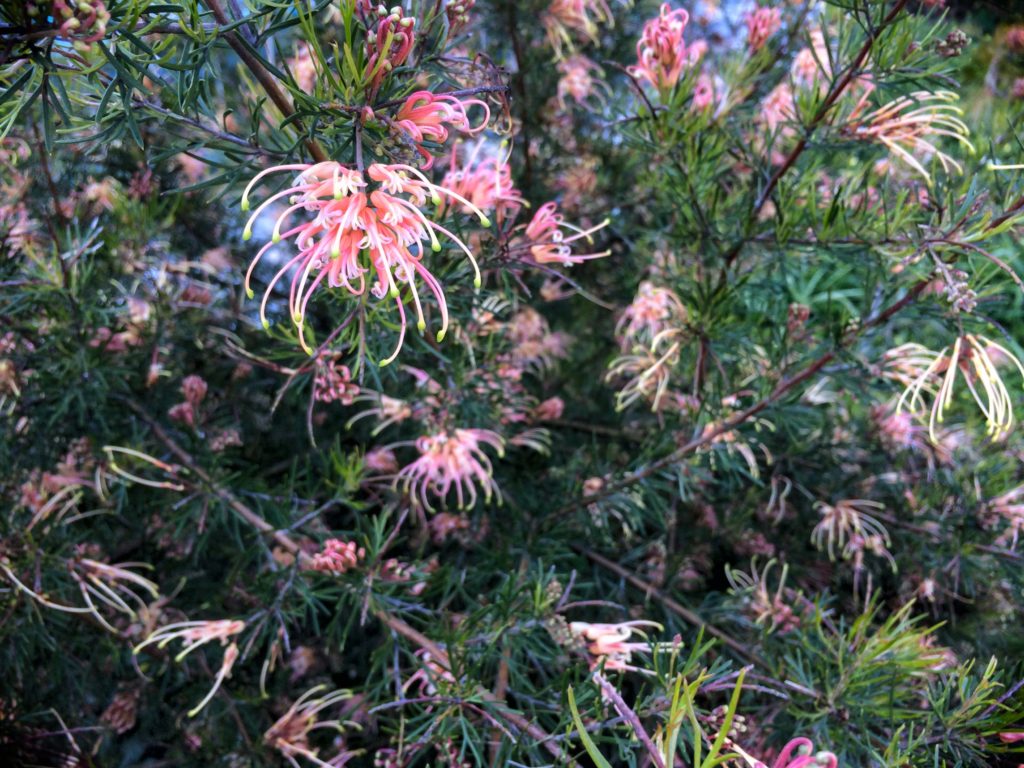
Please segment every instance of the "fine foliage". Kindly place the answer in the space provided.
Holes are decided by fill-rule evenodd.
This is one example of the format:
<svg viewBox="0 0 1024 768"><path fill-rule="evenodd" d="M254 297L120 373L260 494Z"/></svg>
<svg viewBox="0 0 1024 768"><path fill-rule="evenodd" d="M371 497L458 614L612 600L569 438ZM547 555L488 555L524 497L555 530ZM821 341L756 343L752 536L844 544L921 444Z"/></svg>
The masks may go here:
<svg viewBox="0 0 1024 768"><path fill-rule="evenodd" d="M4 0L0 19L0 764L19 766L601 766L796 768L1017 766L1024 748L1024 441L1018 420L1024 402L1024 22L909 0L405 0L391 8L366 0Z"/></svg>

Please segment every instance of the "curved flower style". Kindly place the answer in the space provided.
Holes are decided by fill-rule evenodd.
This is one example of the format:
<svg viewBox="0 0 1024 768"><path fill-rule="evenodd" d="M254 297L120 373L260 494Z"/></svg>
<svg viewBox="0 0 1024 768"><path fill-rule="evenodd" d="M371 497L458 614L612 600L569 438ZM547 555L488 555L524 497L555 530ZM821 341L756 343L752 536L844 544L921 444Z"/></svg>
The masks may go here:
<svg viewBox="0 0 1024 768"><path fill-rule="evenodd" d="M1005 384L996 367L995 360L1005 360L1012 363L1024 378L1024 364L1006 348L981 335L967 334L956 339L950 353L949 346L937 353L916 344L906 344L899 348L914 362L930 361L926 368L912 380L898 401L896 412L901 413L905 407L912 413L919 413L927 393L933 396L929 419L929 438L937 443L936 426L942 423L946 410L951 406L957 370L961 370L965 382L973 398L986 418L988 435L994 440L1004 437L1014 426L1013 404ZM935 379L942 376L937 392L934 387Z"/></svg>
<svg viewBox="0 0 1024 768"><path fill-rule="evenodd" d="M473 135L485 129L490 119L490 108L484 101L477 99L464 99L448 94L436 94L425 90L416 92L409 96L400 108L395 117L397 123L412 139L425 161L423 165L424 170L431 168L434 162L434 156L422 145L426 140L442 144L447 141L450 128ZM479 106L483 111L483 118L476 127L471 124L467 112L472 106Z"/></svg>
<svg viewBox="0 0 1024 768"><path fill-rule="evenodd" d="M585 230L565 222L563 216L557 212L557 203L549 202L539 208L525 229L526 236L530 243L530 252L537 264L557 263L568 266L592 259L605 257L610 254L610 250L581 254L574 254L571 247L572 243L583 238L592 243L592 235L609 224L610 220L606 219L597 225ZM569 229L572 233L568 238L561 232L562 228Z"/></svg>
<svg viewBox="0 0 1024 768"><path fill-rule="evenodd" d="M975 150L968 138L969 129L959 116L963 111L951 103L959 98L953 92L941 91L935 93L919 92L900 97L869 113L864 114L869 96L874 88L869 85L853 110L843 131L855 138L878 142L920 174L930 185L931 177L923 163L933 156L937 157L946 173L953 167L959 174L963 172L962 166L950 156L937 148L932 137L949 137L966 146L973 155Z"/></svg>
<svg viewBox="0 0 1024 768"><path fill-rule="evenodd" d="M876 542L879 546L889 544L889 535L884 527L869 512L884 510L884 505L874 501L859 499L847 499L838 501L833 505L818 501L815 506L822 518L812 531L811 540L819 550L826 549L830 560L835 560L835 547L842 547L842 556L847 558L866 543L873 546Z"/></svg>
<svg viewBox="0 0 1024 768"><path fill-rule="evenodd" d="M638 627L651 627L661 630L662 626L656 622L647 620L634 620L615 624L580 622L570 622L569 629L573 636L583 642L589 658L589 663L592 670L603 666L605 670L632 671L653 675L653 671L631 665L632 653L637 651L668 650L676 646L670 642L652 643L645 641L628 641L633 634L645 635Z"/></svg>
<svg viewBox="0 0 1024 768"><path fill-rule="evenodd" d="M308 165L301 164L278 166L256 174L242 197L242 211L248 210L250 189L263 177L281 171L299 171L292 186L267 198L254 212L243 230L243 240L251 239L254 221L273 203L285 197L291 203L276 220L271 241L260 250L246 272L245 287L248 297L254 297L249 283L256 264L271 247L282 240L293 238L299 252L277 272L265 291L260 309L261 320L267 328L266 306L273 288L290 269L295 268L289 295L289 310L304 350L313 353L304 338L304 317L310 297L325 279L331 287L343 287L355 296L365 294L367 272L376 278L370 294L381 300L386 294L395 300L401 320L400 338L393 354L379 364L387 365L397 357L404 341L407 323L399 285L404 283L409 289L417 314L417 327L422 333L426 327L416 277L423 281L437 300L443 322L436 339L443 340L449 324L447 306L440 283L423 263L426 241L434 252L442 250L436 233L444 234L464 252L474 267L476 288L482 284L478 265L469 248L454 233L426 217L421 209L429 198L436 207L449 197L477 215L483 227L491 226L488 217L469 200L446 188L435 185L412 166L372 164L365 174L380 186L367 194L364 174L331 161ZM315 214L313 219L282 232L283 225L299 210Z"/></svg>
<svg viewBox="0 0 1024 768"><path fill-rule="evenodd" d="M415 444L421 456L399 472L398 477L412 498L421 502L426 509L433 511L427 492L443 501L454 488L460 510L474 507L478 497L477 484L483 490L486 503L494 496L501 502L501 493L493 478L493 465L483 449L483 445L490 445L500 457L504 455L504 441L496 432L482 429L456 429L452 432L445 432L419 438Z"/></svg>
<svg viewBox="0 0 1024 768"><path fill-rule="evenodd" d="M669 90L675 86L685 69L694 63L694 52L689 52L683 36L685 28L689 20L689 14L683 9L671 10L669 3L663 3L658 17L648 20L637 43L638 65L629 68L630 73L646 80L660 92Z"/></svg>
<svg viewBox="0 0 1024 768"><path fill-rule="evenodd" d="M777 758L771 763L771 768L838 768L838 759L835 754L827 751L814 752L814 746L812 741L805 737L798 737L790 741L785 745ZM730 740L730 750L738 753L750 768L768 768L767 764L750 755Z"/></svg>
<svg viewBox="0 0 1024 768"><path fill-rule="evenodd" d="M341 733L345 732L341 720L318 720L319 713L351 698L351 691L336 690L324 695L318 695L328 687L320 685L305 692L264 734L264 742L278 751L295 768L300 765L296 758L304 758L317 766L334 767L344 765L354 754L343 752L327 761L321 759L318 750L309 744L309 735L313 730L327 729Z"/></svg>

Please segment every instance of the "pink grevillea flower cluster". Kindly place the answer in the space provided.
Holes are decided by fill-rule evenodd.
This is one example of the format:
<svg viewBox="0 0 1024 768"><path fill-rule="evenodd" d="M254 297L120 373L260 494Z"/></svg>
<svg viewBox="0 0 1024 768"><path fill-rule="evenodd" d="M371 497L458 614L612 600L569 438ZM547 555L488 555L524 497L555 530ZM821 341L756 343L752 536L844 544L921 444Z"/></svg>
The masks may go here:
<svg viewBox="0 0 1024 768"><path fill-rule="evenodd" d="M344 405L352 405L360 392L360 388L352 379L351 372L348 367L334 360L330 360L319 365L317 371L314 382L314 396L317 401L326 403L340 402Z"/></svg>
<svg viewBox="0 0 1024 768"><path fill-rule="evenodd" d="M660 287L649 281L643 281L639 286L636 296L633 301L623 312L615 328L615 334L619 337L622 350L627 351L637 344L649 346L658 335L670 328L677 327L687 319L687 312L677 295L669 289Z"/></svg>
<svg viewBox="0 0 1024 768"><path fill-rule="evenodd" d="M572 244L582 239L592 243L592 235L608 225L611 222L607 219L598 224L585 230L564 221L564 217L557 211L557 203L549 202L539 208L525 228L525 235L529 245L530 254L537 264L557 263L566 266L609 255L609 250L581 254L573 253ZM567 237L563 230L568 230L570 234Z"/></svg>
<svg viewBox="0 0 1024 768"><path fill-rule="evenodd" d="M567 98L571 98L579 106L586 108L590 106L589 101L594 96L600 104L605 101L604 94L597 88L605 84L599 79L602 73L600 67L589 58L580 54L575 54L559 62L557 68L561 76L557 88L557 95L556 99L559 107L564 110L567 105Z"/></svg>
<svg viewBox="0 0 1024 768"><path fill-rule="evenodd" d="M747 44L751 52L755 52L761 49L773 35L777 32L781 25L781 13L778 8L770 7L759 7L751 13L745 19L748 31Z"/></svg>
<svg viewBox="0 0 1024 768"><path fill-rule="evenodd" d="M476 0L450 0L445 10L448 19L449 29L449 37L456 37L467 26L470 20L470 13L476 5Z"/></svg>
<svg viewBox="0 0 1024 768"><path fill-rule="evenodd" d="M583 642L588 656L591 669L596 669L603 666L605 670L630 671L652 674L649 670L634 666L630 663L634 652L641 652L662 649L672 649L673 643L652 643L645 641L629 641L634 634L644 635L639 628L647 626L662 629L660 624L642 619L614 624L579 622L570 622L569 628L573 637Z"/></svg>
<svg viewBox="0 0 1024 768"><path fill-rule="evenodd" d="M395 68L400 67L408 58L415 44L415 18L404 16L402 6L395 6L389 10L382 4L374 13L379 19L375 29L368 33L366 44L368 59L366 73L367 87L370 94L376 94L385 76Z"/></svg>
<svg viewBox="0 0 1024 768"><path fill-rule="evenodd" d="M661 93L670 90L677 84L684 70L695 63L704 52L701 46L688 47L684 39L684 32L689 19L688 13L683 9L671 10L669 3L663 3L658 16L647 21L637 44L638 65L628 68L632 75L646 80Z"/></svg>
<svg viewBox="0 0 1024 768"><path fill-rule="evenodd" d="M181 391L185 400L170 408L167 415L173 420L189 427L195 427L200 406L206 395L208 387L204 379L197 375L191 375L182 380Z"/></svg>
<svg viewBox="0 0 1024 768"><path fill-rule="evenodd" d="M459 510L474 507L478 497L477 485L481 488L488 503L494 495L501 502L501 493L493 477L493 465L483 449L486 445L494 449L500 457L504 455L504 441L496 432L482 429L456 429L419 438L415 444L421 456L399 472L398 481L402 483L412 499L419 501L427 509L433 511L430 495L443 502L454 490Z"/></svg>
<svg viewBox="0 0 1024 768"><path fill-rule="evenodd" d="M416 92L409 96L400 108L395 117L397 124L410 136L418 151L424 159L423 169L430 169L435 161L433 155L423 146L425 142L430 141L442 144L448 140L449 128L470 134L476 134L486 127L490 119L490 110L486 102L478 99L462 98L448 94L436 94L426 90ZM474 128L466 112L475 105L483 110L482 120Z"/></svg>
<svg viewBox="0 0 1024 768"><path fill-rule="evenodd" d="M249 284L255 266L269 249L284 239L293 239L298 253L279 270L268 286L260 306L260 319L267 328L266 309L273 288L290 269L295 269L289 294L289 310L304 350L312 352L304 338L304 318L310 297L325 279L330 287L340 287L359 297L366 292L367 273L375 281L369 292L378 300L388 295L395 301L401 320L400 338L394 353L380 364L386 365L394 360L402 347L407 326L405 306L399 285L407 286L416 310L418 328L422 333L426 327L417 281L422 281L438 301L442 323L436 339L442 341L450 324L442 286L422 261L427 248L435 252L442 250L436 233L444 234L464 252L474 267L476 288L481 284L480 270L469 248L455 234L422 213L428 199L437 207L447 198L476 214L484 227L491 226L488 217L470 201L451 190L433 184L420 171L410 166L373 164L363 173L330 161L310 165L301 164L278 166L261 172L248 184L242 199L242 210L249 210L249 192L265 175L285 171L299 171L291 186L269 197L254 212L243 230L243 239L250 240L256 219L278 200L287 199L290 205L277 217L271 239L259 252L246 273L245 286L248 297L254 296ZM301 211L314 215L312 219L284 229L293 215ZM379 187L367 193L367 177Z"/></svg>
<svg viewBox="0 0 1024 768"><path fill-rule="evenodd" d="M507 146L503 141L499 153L481 158L488 145L484 142L478 142L463 163L457 146L453 147L447 171L441 185L469 201L473 206L455 206L469 212L475 208L494 215L499 225L505 220L515 218L527 202L513 184L511 168L508 162Z"/></svg>
<svg viewBox="0 0 1024 768"><path fill-rule="evenodd" d="M783 748L779 755L771 764L771 768L838 768L838 759L835 754L827 751L815 752L813 742L805 737L798 737L788 742ZM730 739L728 741L730 751L736 752L750 768L769 768L768 764L750 755Z"/></svg>
<svg viewBox="0 0 1024 768"><path fill-rule="evenodd" d="M59 34L66 39L73 41L74 47L81 51L89 51L93 43L103 38L106 33L106 27L111 17L102 0L53 0L48 9L45 4L37 2L28 2L26 8L29 16L38 16L43 13L50 15L59 26Z"/></svg>
<svg viewBox="0 0 1024 768"><path fill-rule="evenodd" d="M343 574L349 570L355 568L365 556L365 549L354 542L337 539L329 539L324 542L322 551L312 556L309 569L334 574Z"/></svg>

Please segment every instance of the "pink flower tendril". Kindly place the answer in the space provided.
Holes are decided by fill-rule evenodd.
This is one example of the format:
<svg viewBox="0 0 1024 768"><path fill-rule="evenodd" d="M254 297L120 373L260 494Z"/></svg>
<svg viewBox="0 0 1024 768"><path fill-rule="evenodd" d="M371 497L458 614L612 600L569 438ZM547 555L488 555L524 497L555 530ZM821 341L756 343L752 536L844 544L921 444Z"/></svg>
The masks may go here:
<svg viewBox="0 0 1024 768"><path fill-rule="evenodd" d="M477 99L464 99L448 94L436 94L426 90L416 92L409 96L400 108L396 115L397 124L411 137L418 151L424 158L424 170L431 168L434 162L434 156L422 145L427 141L433 141L439 144L446 142L449 136L449 128L473 135L485 129L490 119L490 108L484 101ZM483 109L483 118L476 127L471 124L467 112L473 105Z"/></svg>
<svg viewBox="0 0 1024 768"><path fill-rule="evenodd" d="M407 492L427 509L434 511L428 493L443 501L454 489L459 510L474 507L478 497L477 485L483 492L486 503L494 496L501 502L501 492L493 478L493 465L482 447L490 445L500 457L504 455L504 440L495 432L483 429L457 429L419 438L415 443L421 456L399 472L397 480L403 484Z"/></svg>
<svg viewBox="0 0 1024 768"><path fill-rule="evenodd" d="M399 285L407 287L417 314L417 327L422 334L426 328L418 282L425 284L439 304L442 323L436 339L442 341L449 326L447 306L440 283L423 263L427 243L433 252L441 251L438 232L457 245L470 260L475 274L474 285L478 289L482 283L478 264L469 248L455 234L422 213L428 199L437 207L447 198L477 215L483 227L490 227L490 219L468 199L451 190L434 184L413 166L372 164L364 174L333 161L276 166L256 175L243 193L242 211L250 210L249 192L265 176L283 171L299 172L289 187L270 196L253 212L244 229L243 240L252 238L254 221L278 200L287 199L288 205L276 219L271 240L262 247L246 271L245 292L252 299L251 279L254 269L269 249L283 240L292 240L298 252L275 275L264 293L260 308L261 323L267 328L266 307L274 287L289 270L294 270L288 298L291 319L298 329L300 345L311 355L312 350L304 339L304 320L309 299L325 279L330 287L343 288L356 297L365 294L368 273L374 281L369 293L379 300L389 295L395 302L400 316L400 336L394 353L379 364L384 367L397 357L403 344L407 326L405 304ZM301 212L313 215L310 220L285 228L294 214ZM368 194L367 176L375 186Z"/></svg>
<svg viewBox="0 0 1024 768"><path fill-rule="evenodd" d="M337 539L329 539L324 542L323 550L312 557L309 569L334 574L343 574L349 570L355 568L365 556L365 549L354 542Z"/></svg>
<svg viewBox="0 0 1024 768"><path fill-rule="evenodd" d="M609 218L585 230L564 221L564 217L557 211L557 203L549 202L539 208L525 229L525 234L528 241L531 255L538 264L557 263L568 266L592 259L604 257L610 254L610 250L580 254L572 253L572 243L585 238L588 243L592 243L592 235L610 224ZM566 236L562 229L569 230L570 234Z"/></svg>
<svg viewBox="0 0 1024 768"><path fill-rule="evenodd" d="M759 7L747 16L745 20L748 31L747 43L751 52L755 52L761 49L773 35L777 32L781 25L781 13L778 8L766 7Z"/></svg>
<svg viewBox="0 0 1024 768"><path fill-rule="evenodd" d="M770 768L838 768L838 759L835 754L827 751L814 752L814 746L812 741L805 737L797 737L788 742L772 764ZM768 768L767 764L751 756L732 741L730 749L738 753L751 768Z"/></svg>
<svg viewBox="0 0 1024 768"><path fill-rule="evenodd" d="M106 33L106 26L111 17L102 0L90 0L86 2L75 0L53 0L52 7L52 15L59 28L60 35L73 41L76 48L82 50L89 50L92 43L102 39ZM37 7L37 3L29 3L30 13L32 8Z"/></svg>

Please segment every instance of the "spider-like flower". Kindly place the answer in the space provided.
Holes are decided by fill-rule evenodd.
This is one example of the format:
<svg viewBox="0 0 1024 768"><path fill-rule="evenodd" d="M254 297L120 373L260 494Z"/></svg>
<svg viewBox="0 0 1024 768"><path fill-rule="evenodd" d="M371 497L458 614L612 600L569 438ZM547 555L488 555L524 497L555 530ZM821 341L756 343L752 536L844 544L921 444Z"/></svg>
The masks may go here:
<svg viewBox="0 0 1024 768"><path fill-rule="evenodd" d="M580 254L573 253L572 244L582 239L589 243L593 242L592 235L607 226L611 222L607 218L600 223L585 230L564 221L564 217L558 212L557 203L549 202L539 208L525 228L525 235L531 255L538 264L558 263L564 266L569 266L609 255L610 250ZM569 237L563 233L563 229L570 231Z"/></svg>
<svg viewBox="0 0 1024 768"><path fill-rule="evenodd" d="M684 70L693 65L703 52L699 47L688 48L684 38L684 31L689 20L689 14L683 9L672 10L668 3L663 3L658 16L646 22L637 45L638 64L629 68L630 74L646 80L661 93L669 91L677 84Z"/></svg>
<svg viewBox="0 0 1024 768"><path fill-rule="evenodd" d="M424 170L431 168L435 158L424 146L425 142L430 141L442 144L447 141L451 129L473 135L485 129L490 119L490 109L487 103L479 99L463 98L447 94L437 94L425 90L414 93L408 97L395 115L396 123L412 138L418 152L424 157ZM473 126L467 113L474 105L483 109L483 116L478 126Z"/></svg>
<svg viewBox="0 0 1024 768"><path fill-rule="evenodd" d="M771 763L771 768L838 768L838 758L832 752L826 751L814 752L814 744L809 738L799 737L788 742L775 760ZM737 753L750 768L768 768L767 764L749 754L730 739L729 744L729 750Z"/></svg>
<svg viewBox="0 0 1024 768"><path fill-rule="evenodd" d="M655 336L649 347L634 347L633 353L620 356L611 362L606 379L611 380L627 380L625 384L616 396L616 409L621 411L640 399L650 402L652 411L658 411L668 390L673 368L678 361L681 348L680 331L674 328L668 328ZM659 349L664 343L667 347L663 353Z"/></svg>
<svg viewBox="0 0 1024 768"><path fill-rule="evenodd" d="M567 105L567 98L571 98L579 106L586 108L590 106L588 102L594 96L599 103L604 103L605 97L600 87L607 87L602 80L598 79L602 73L601 68L589 58L581 54L575 54L557 63L557 68L561 76L558 83L556 100L561 109L565 109Z"/></svg>
<svg viewBox="0 0 1024 768"><path fill-rule="evenodd" d="M894 155L903 161L931 183L931 176L924 165L931 157L937 157L947 174L952 168L961 174L963 170L961 164L936 146L937 138L949 137L964 145L973 154L975 150L969 139L969 129L960 117L963 111L953 104L959 96L951 92L916 92L896 99L870 112L866 112L869 97L874 88L868 85L861 98L855 106L842 130L853 138L881 143Z"/></svg>
<svg viewBox="0 0 1024 768"><path fill-rule="evenodd" d="M487 155L488 143L480 140L463 163L460 157L458 142L453 147L447 172L442 181L442 186L470 202L472 206L463 206L457 203L455 207L467 212L473 212L477 209L494 214L499 227L504 220L515 218L521 209L529 204L513 184L511 168L509 164L509 145L502 141L499 154ZM481 158L482 153L487 156Z"/></svg>
<svg viewBox="0 0 1024 768"><path fill-rule="evenodd" d="M246 622L239 620L220 620L216 621L189 621L170 624L157 629L145 640L134 648L133 653L137 654L145 647L156 642L158 648L163 648L175 640L182 640L185 644L183 648L174 658L175 662L180 662L195 649L215 640L227 647L213 685L208 693L198 705L188 712L188 717L194 717L212 698L223 682L231 673L233 666L239 655L239 650L235 642L228 644L230 638L244 630Z"/></svg>
<svg viewBox="0 0 1024 768"><path fill-rule="evenodd" d="M437 234L443 234L464 252L474 267L476 288L481 284L480 270L469 248L454 233L427 217L422 210L428 199L437 207L447 198L461 204L477 215L483 227L491 226L488 217L471 202L455 192L430 182L419 170L407 165L370 165L365 174L330 161L309 165L302 164L278 166L261 172L248 184L242 199L242 210L249 210L249 192L265 175L283 171L299 171L291 186L269 197L255 210L243 230L243 240L251 238L254 221L275 202L286 197L290 204L275 222L272 238L258 253L246 273L245 286L248 297L254 296L250 286L251 275L264 253L283 239L293 239L299 252L279 270L266 289L260 308L260 319L267 328L266 309L273 288L290 269L295 269L289 294L289 310L304 350L313 353L304 338L304 321L307 305L316 288L326 279L330 287L342 287L357 296L365 294L367 272L376 280L370 293L379 300L388 295L395 300L401 320L399 342L393 354L379 364L386 365L396 359L404 340L407 325L405 307L399 285L408 287L417 315L417 327L422 333L426 327L417 282L421 280L433 294L441 311L442 326L436 337L442 341L449 325L447 307L441 285L422 261L427 248L435 252L442 250ZM313 218L282 231L283 226L299 210L313 214ZM380 187L367 193L367 177Z"/></svg>
<svg viewBox="0 0 1024 768"><path fill-rule="evenodd" d="M648 345L661 333L671 327L676 327L687 320L687 312L677 295L671 290L657 286L649 281L642 281L639 286L634 300L623 312L615 327L615 333L620 339L620 343L624 351L636 344Z"/></svg>
<svg viewBox="0 0 1024 768"><path fill-rule="evenodd" d="M414 46L415 40L415 18L404 16L401 5L388 9L384 5L380 5L376 12L379 18L376 28L368 33L366 44L368 58L366 71L364 78L370 95L376 94L385 76L395 68L401 66L408 58Z"/></svg>
<svg viewBox="0 0 1024 768"><path fill-rule="evenodd" d="M996 365L996 360L1013 362L1024 380L1024 364L1005 347L983 336L972 334L957 337L951 349L947 347L936 353L918 344L906 344L899 348L916 364L927 361L927 367L910 382L897 403L897 414L905 408L916 415L924 410L926 397L932 396L929 420L929 437L936 443L936 426L942 423L945 413L952 403L957 372L961 373L968 390L986 418L987 431L993 441L1007 435L1014 425L1013 402Z"/></svg>
<svg viewBox="0 0 1024 768"><path fill-rule="evenodd" d="M592 670L603 666L605 670L632 671L648 674L655 674L651 671L630 664L633 652L638 652L672 648L675 644L668 642L652 644L646 641L629 641L634 634L644 635L640 627L651 627L661 630L661 625L656 622L645 620L636 620L614 624L579 622L571 622L568 627L573 637L583 642L589 658L589 665Z"/></svg>
<svg viewBox="0 0 1024 768"><path fill-rule="evenodd" d="M743 599L757 626L767 625L768 634L777 630L782 634L789 632L800 625L800 617L786 600L790 591L786 589L785 584L788 573L788 565L783 564L777 587L774 592L768 586L769 574L777 562L771 558L759 572L755 558L751 565L751 574L726 567L726 577L731 587L732 592Z"/></svg>
<svg viewBox="0 0 1024 768"><path fill-rule="evenodd" d="M574 41L571 32L578 33L596 44L598 42L599 24L613 24L612 12L605 0L552 0L548 8L542 16L542 20L548 39L558 58L561 58L566 50L574 51Z"/></svg>
<svg viewBox="0 0 1024 768"><path fill-rule="evenodd" d="M92 610L93 616L105 627L114 633L119 632L104 619L93 598L134 619L137 611L128 603L133 602L142 611L146 611L146 604L135 589L142 589L154 598L159 598L158 585L129 569L145 565L138 563L107 564L86 558L80 558L70 564L71 575L78 584L84 601Z"/></svg>
<svg viewBox="0 0 1024 768"><path fill-rule="evenodd" d="M888 531L869 513L885 509L883 504L874 501L858 499L845 499L831 505L820 501L814 504L822 518L812 531L811 540L819 550L826 549L830 560L834 560L836 548L840 546L844 560L863 548L866 541L869 545L876 540L888 544L889 540Z"/></svg>
<svg viewBox="0 0 1024 768"><path fill-rule="evenodd" d="M340 402L344 405L351 405L360 392L360 387L353 381L350 369L336 360L327 360L318 364L314 382L313 396L317 401L327 403Z"/></svg>
<svg viewBox="0 0 1024 768"><path fill-rule="evenodd" d="M483 491L485 502L490 502L493 495L501 503L501 493L493 477L493 464L483 449L486 444L492 447L501 458L504 454L504 440L495 432L483 429L455 429L450 432L444 432L419 438L416 442L420 457L399 471L397 479L413 499L419 501L427 510L434 511L428 495L432 495L443 502L451 491L455 491L459 510L473 508L478 497L477 485Z"/></svg>
<svg viewBox="0 0 1024 768"><path fill-rule="evenodd" d="M352 753L344 752L324 762L319 756L319 751L310 745L309 736L312 731L323 729L344 733L344 720L318 720L319 713L351 698L351 691L337 690L318 696L328 686L320 685L305 692L264 734L264 743L274 748L295 768L299 768L300 764L296 758L303 758L322 768L337 768L353 757Z"/></svg>
<svg viewBox="0 0 1024 768"><path fill-rule="evenodd" d="M1024 485L1020 485L992 499L983 505L980 516L983 524L987 528L993 527L1000 521L1006 522L1007 527L994 542L998 545L1006 547L1015 551L1021 531L1024 530Z"/></svg>
<svg viewBox="0 0 1024 768"><path fill-rule="evenodd" d="M468 24L470 20L470 13L476 4L476 0L450 0L445 9L449 24L449 38L457 36Z"/></svg>

